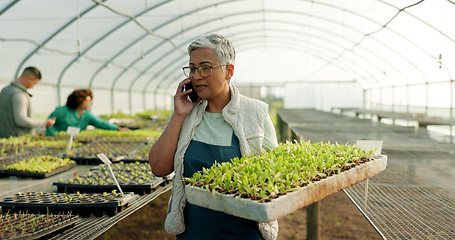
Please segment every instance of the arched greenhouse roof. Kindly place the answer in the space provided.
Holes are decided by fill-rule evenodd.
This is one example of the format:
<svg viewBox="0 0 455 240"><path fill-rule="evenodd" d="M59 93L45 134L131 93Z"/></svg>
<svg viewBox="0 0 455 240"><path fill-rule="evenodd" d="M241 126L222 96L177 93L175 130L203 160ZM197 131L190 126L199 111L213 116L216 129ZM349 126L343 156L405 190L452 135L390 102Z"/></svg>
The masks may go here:
<svg viewBox="0 0 455 240"><path fill-rule="evenodd" d="M454 100L455 50L455 2L451 0L425 1L366 0L362 1L296 0L277 1L269 0L190 1L130 0L92 0L2 0L0 7L0 84L5 85L17 77L26 66L37 66L44 76L39 86L57 97L48 102L51 108L64 103L67 93L76 88L90 88L108 93L112 102L128 102L130 108L134 101L145 108L154 107L148 102L158 95L173 96L177 83L184 79L181 69L188 61L186 49L189 43L202 34L217 32L225 35L233 41L237 52L236 72L232 83L242 86L281 86L294 83L333 83L352 82L358 84L362 90L387 89L404 91L405 99L394 97L390 104L397 104L442 107L453 109ZM415 91L427 100L413 104L412 95L406 91ZM439 85L447 91L442 93L429 85ZM134 96L141 96L138 101Z"/></svg>

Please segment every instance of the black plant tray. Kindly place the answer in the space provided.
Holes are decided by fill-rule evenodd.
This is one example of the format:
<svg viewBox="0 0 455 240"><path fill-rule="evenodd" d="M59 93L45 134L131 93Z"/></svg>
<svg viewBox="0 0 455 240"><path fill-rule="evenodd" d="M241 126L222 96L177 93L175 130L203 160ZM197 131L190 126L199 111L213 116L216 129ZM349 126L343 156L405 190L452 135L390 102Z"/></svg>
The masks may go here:
<svg viewBox="0 0 455 240"><path fill-rule="evenodd" d="M0 175L4 175L17 176L23 177L42 178L46 178L68 170L72 168L77 165L74 162L73 164L69 164L65 166L61 167L60 167L49 172L44 173L32 172L28 172L12 170L2 169L0 171Z"/></svg>
<svg viewBox="0 0 455 240"><path fill-rule="evenodd" d="M99 163L97 156L97 154L101 153L105 153L110 159L115 158L119 156L125 156L133 152L137 149L144 145L142 143L135 143L125 142L121 143L101 142L92 142L94 143L87 144L73 149L66 157L82 158L89 159L97 159L97 163Z"/></svg>
<svg viewBox="0 0 455 240"><path fill-rule="evenodd" d="M64 154L63 156L64 158L68 158L77 162L77 164L82 165L97 165L101 163L103 162L96 156L91 154L89 155L84 156L82 155L72 156ZM109 157L109 159L113 162L118 162L123 159L124 156L122 155L114 155L113 157Z"/></svg>
<svg viewBox="0 0 455 240"><path fill-rule="evenodd" d="M128 203L137 197L133 192L124 192L124 195L117 194L117 196L112 193L95 194L91 193L75 193L71 194L61 193L44 193L28 192L30 193L17 194L12 197L6 197L1 200L0 203L3 212L16 213L22 212L35 213L49 213L58 214L67 213L76 214L85 217L90 217L93 213L96 217L100 217L106 214L113 217L125 207L127 207Z"/></svg>
<svg viewBox="0 0 455 240"><path fill-rule="evenodd" d="M35 149L22 152L15 154L8 154L10 155L4 157L4 159L9 161L10 163L28 159L35 156L45 155L56 156L60 155L63 151L61 149L49 148L40 147L40 148ZM2 164L0 165L4 165L6 164Z"/></svg>
<svg viewBox="0 0 455 240"><path fill-rule="evenodd" d="M125 161L125 159L122 159L121 161L117 163L111 164L111 169L114 171L141 171L146 172L151 171L151 168L148 162L142 162L137 160ZM99 165L94 167L89 170L93 171L103 171L108 170L108 167L103 164L99 164Z"/></svg>
<svg viewBox="0 0 455 240"><path fill-rule="evenodd" d="M154 173L151 173L151 168L147 168L147 170L143 169L142 170L141 164L143 164L142 162L138 161L124 162L124 159L120 161L125 163L121 164L117 163L111 165L112 170L113 168L114 175L117 171L121 172L122 171L126 172L139 171L150 172L151 176ZM102 172L107 171L106 167L104 165L100 165L90 169L91 171L87 174L91 174L92 177L100 176L99 173ZM162 177L158 177L154 176L154 178L158 179L162 179L167 183L171 181L175 174L172 171L172 173L166 176ZM131 163L135 163L135 164L139 163L138 169L134 169L135 165L130 165ZM147 165L149 166L148 163L147 161Z"/></svg>
<svg viewBox="0 0 455 240"><path fill-rule="evenodd" d="M53 185L57 186L57 191L60 193L73 193L78 192L91 193L95 193L110 192L117 189L117 184L94 185L90 184L66 183L54 182ZM149 194L153 191L159 186L165 183L165 180L161 178L155 178L153 181L141 184L125 184L119 183L120 186L123 192L132 192L140 195Z"/></svg>
<svg viewBox="0 0 455 240"><path fill-rule="evenodd" d="M155 139L152 137L140 137L136 136L132 137L128 136L121 136L115 137L109 136L111 137L102 137L98 140L96 141L101 142L109 143L126 144L124 143L131 144L138 144L138 147L140 147L153 141ZM134 130L136 129L131 129L131 128L129 129Z"/></svg>
<svg viewBox="0 0 455 240"><path fill-rule="evenodd" d="M7 214L2 216L0 223L1 223L0 230L0 239L17 240L42 239L48 239L53 236L57 235L74 226L80 217L76 215L45 215L23 214ZM17 217L19 219L6 221L6 217L11 218Z"/></svg>
<svg viewBox="0 0 455 240"><path fill-rule="evenodd" d="M121 162L128 163L136 162L143 163L149 163L149 161L144 159L131 159L127 157L122 159L121 158Z"/></svg>
<svg viewBox="0 0 455 240"><path fill-rule="evenodd" d="M37 156L43 155L58 156L60 151L53 149L42 149L40 150L28 151L24 153L12 154L8 156L6 156L0 157L0 171L2 170L6 170L7 166L21 161L26 160L32 157Z"/></svg>

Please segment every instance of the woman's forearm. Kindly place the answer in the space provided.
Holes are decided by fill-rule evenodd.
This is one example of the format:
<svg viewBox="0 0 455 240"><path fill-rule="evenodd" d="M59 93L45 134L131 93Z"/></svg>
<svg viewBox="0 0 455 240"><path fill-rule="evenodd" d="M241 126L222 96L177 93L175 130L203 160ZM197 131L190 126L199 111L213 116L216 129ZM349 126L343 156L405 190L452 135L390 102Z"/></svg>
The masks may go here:
<svg viewBox="0 0 455 240"><path fill-rule="evenodd" d="M165 129L161 135L158 139L153 145L149 152L149 161L152 171L155 176L165 176L173 172L174 157L177 147L178 140L181 127L185 119L185 116L173 115Z"/></svg>

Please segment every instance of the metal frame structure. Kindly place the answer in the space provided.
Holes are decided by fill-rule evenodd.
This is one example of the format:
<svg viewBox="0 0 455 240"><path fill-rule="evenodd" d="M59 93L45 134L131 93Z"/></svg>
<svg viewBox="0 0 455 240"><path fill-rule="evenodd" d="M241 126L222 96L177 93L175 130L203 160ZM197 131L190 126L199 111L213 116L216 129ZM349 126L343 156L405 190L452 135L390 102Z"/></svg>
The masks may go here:
<svg viewBox="0 0 455 240"><path fill-rule="evenodd" d="M182 79L176 74L188 58L184 48L195 38L208 32L219 32L225 34L235 42L238 54L257 49L289 49L304 54L321 63L310 66L296 82L316 82L321 74L337 69L344 73L338 81L355 80L364 89L365 103L384 105L380 97L375 99L372 95L382 96L385 89L392 89L391 99L395 99L395 89L405 87L407 97L411 86L425 85L425 109L429 109L429 87L442 82L450 84L449 112L452 119L454 108L454 82L451 64L455 63L454 53L455 33L445 26L450 26L451 17L445 18L448 14L436 14L440 21L432 21L424 12L422 5L435 7L424 1L403 2L372 0L367 3L341 3L330 1L285 1L278 5L270 0L240 1L197 1L191 4L183 1L167 1L136 0L128 3L104 0L78 0L77 5L82 9L51 20L61 24L46 37L35 38L31 35L15 33L11 23L15 26L20 26L20 21L47 21L46 14L31 14L31 19L13 18L20 13L29 11L27 7L31 0L15 1L0 3L0 28L5 29L0 36L0 45L7 43L24 49L10 60L16 67L13 78L17 78L24 66L34 64L49 55L57 63L51 67L43 67L48 72L52 72L52 80L45 80L47 85L56 88L57 105L61 105L63 87L73 87L75 81L81 74L79 68L90 65L77 86L95 89L110 89L111 111L115 111L116 93L127 91L129 111L133 109L133 98L141 95L144 109L147 97L162 95L167 97L174 92L175 85ZM405 23L417 23L430 35L436 34L439 38L423 45L421 40L406 32ZM99 34L70 36L75 27L83 23L86 28L95 26L100 29ZM66 43L60 48L63 37L79 43L81 39L84 44L78 51L67 50ZM455 3L450 0L440 0L441 11L455 11ZM427 65L437 65L440 69L437 76L425 69ZM103 45L113 44L117 41L120 45L108 51L103 49ZM414 106L411 99L403 103L392 103L406 105L408 110ZM112 20L111 24L97 25L99 20ZM55 14L56 9L39 9L39 11ZM7 79L7 70L0 79ZM241 84L261 84L245 82L243 78ZM119 36L123 32L132 34ZM432 43L440 45L438 50ZM417 61L414 54L420 56ZM106 72L110 80L106 81Z"/></svg>

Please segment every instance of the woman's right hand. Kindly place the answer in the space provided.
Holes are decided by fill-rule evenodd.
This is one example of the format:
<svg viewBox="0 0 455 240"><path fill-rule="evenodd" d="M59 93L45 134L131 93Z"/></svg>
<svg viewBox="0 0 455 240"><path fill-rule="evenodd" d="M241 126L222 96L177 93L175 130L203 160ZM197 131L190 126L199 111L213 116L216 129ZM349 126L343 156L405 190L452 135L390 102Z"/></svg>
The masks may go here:
<svg viewBox="0 0 455 240"><path fill-rule="evenodd" d="M191 83L191 79L187 78L181 82L180 83L174 96L174 114L180 115L181 116L185 116L189 114L195 106L200 100L199 100L195 102L194 103L188 100L188 95L192 90L185 91L184 86L185 84L190 83Z"/></svg>
<svg viewBox="0 0 455 240"><path fill-rule="evenodd" d="M174 96L174 111L166 127L156 142L152 146L149 152L149 161L152 171L155 176L165 176L171 173L174 169L174 158L178 143L181 128L186 117L200 100L194 103L190 102L187 95L192 90L184 91L184 85L192 81L188 78L180 82L180 83Z"/></svg>

